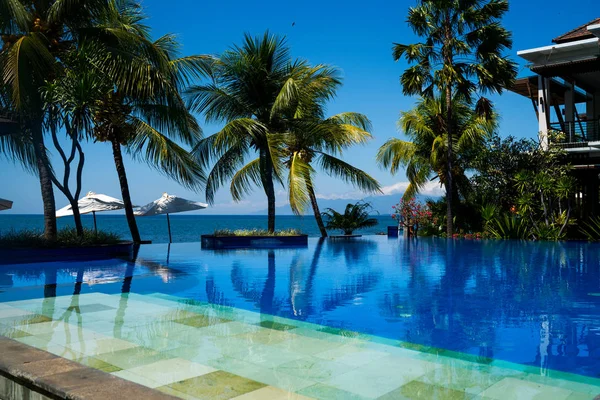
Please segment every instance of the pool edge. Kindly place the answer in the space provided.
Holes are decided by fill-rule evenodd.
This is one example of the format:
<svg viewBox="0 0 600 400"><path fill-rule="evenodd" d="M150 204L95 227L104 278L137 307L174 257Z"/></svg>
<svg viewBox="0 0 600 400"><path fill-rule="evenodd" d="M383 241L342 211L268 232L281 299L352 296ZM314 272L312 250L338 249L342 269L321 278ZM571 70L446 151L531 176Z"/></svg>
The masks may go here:
<svg viewBox="0 0 600 400"><path fill-rule="evenodd" d="M24 398L53 399L77 399L86 400L143 398L150 400L168 400L177 398L158 391L83 365L0 335L0 399L15 400Z"/></svg>

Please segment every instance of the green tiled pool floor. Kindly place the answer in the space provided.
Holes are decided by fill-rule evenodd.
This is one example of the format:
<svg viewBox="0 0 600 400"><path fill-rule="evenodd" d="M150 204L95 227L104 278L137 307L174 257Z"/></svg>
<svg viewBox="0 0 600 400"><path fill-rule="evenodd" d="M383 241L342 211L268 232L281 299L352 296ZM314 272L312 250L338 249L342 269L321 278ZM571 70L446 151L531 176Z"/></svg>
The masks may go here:
<svg viewBox="0 0 600 400"><path fill-rule="evenodd" d="M144 295L133 294L115 295L94 293L79 295L0 303L0 334L69 359L184 399L226 399L249 400L304 399L506 399L592 399L600 393L600 380L548 370L543 377L535 368L495 360L479 363L470 356L338 329L227 307L195 302L160 294Z"/></svg>

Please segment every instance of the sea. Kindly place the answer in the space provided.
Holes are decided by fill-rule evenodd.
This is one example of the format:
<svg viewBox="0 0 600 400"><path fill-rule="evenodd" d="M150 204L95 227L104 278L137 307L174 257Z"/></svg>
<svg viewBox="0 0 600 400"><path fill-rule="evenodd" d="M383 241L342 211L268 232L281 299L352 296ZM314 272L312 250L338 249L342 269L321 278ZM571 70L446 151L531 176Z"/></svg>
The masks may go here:
<svg viewBox="0 0 600 400"><path fill-rule="evenodd" d="M176 215L170 215L173 242L199 242L201 234L212 234L215 230L226 229L267 229L267 216L259 215ZM158 216L136 218L142 240L149 240L155 243L169 243L167 220L165 214ZM15 230L43 230L43 216L30 214L0 214L0 235ZM318 228L313 216L280 215L276 217L276 229L296 229L310 236L320 236ZM122 239L126 240L131 238L125 215L116 215L96 214L98 230L113 232L119 235ZM380 222L377 226L354 232L358 234L369 235L385 233L388 225L394 225L394 220L388 215L373 215ZM74 225L71 216L57 219L59 229L65 227ZM84 215L81 220L86 228L93 229L93 215ZM340 234L332 230L332 234Z"/></svg>

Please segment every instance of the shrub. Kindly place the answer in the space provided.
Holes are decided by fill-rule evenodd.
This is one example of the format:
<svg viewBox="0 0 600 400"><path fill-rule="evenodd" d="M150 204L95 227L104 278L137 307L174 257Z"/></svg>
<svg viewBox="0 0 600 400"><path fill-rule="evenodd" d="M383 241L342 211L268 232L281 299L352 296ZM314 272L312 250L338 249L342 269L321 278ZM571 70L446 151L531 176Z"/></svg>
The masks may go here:
<svg viewBox="0 0 600 400"><path fill-rule="evenodd" d="M526 239L530 238L529 227L526 220L518 216L505 214L504 216L496 218L490 223L489 231L492 237L499 239Z"/></svg>
<svg viewBox="0 0 600 400"><path fill-rule="evenodd" d="M268 230L258 229L240 229L236 230L224 229L215 230L214 235L217 236L296 236L301 234L301 232L295 229L280 230L273 232L269 232Z"/></svg>
<svg viewBox="0 0 600 400"><path fill-rule="evenodd" d="M115 244L121 241L121 238L115 233L85 229L83 236L78 236L75 228L64 228L59 231L55 242L45 239L42 231L35 230L9 231L8 233L0 234L0 248L47 248L70 247L81 247L108 244Z"/></svg>

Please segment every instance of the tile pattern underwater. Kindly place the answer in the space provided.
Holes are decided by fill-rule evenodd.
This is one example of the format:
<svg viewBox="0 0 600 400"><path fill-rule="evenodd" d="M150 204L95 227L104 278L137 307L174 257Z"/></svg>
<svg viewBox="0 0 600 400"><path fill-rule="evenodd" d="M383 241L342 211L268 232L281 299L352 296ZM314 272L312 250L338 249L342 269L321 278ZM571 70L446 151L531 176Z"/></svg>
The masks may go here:
<svg viewBox="0 0 600 400"><path fill-rule="evenodd" d="M468 354L449 351L312 323L158 293L143 294L127 293L108 294L95 292L6 302L0 303L0 334L63 357L184 399L338 399L505 399L509 398L556 399L591 399L600 393L600 379L562 372L543 376L533 367L493 359L480 359Z"/></svg>

